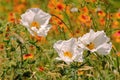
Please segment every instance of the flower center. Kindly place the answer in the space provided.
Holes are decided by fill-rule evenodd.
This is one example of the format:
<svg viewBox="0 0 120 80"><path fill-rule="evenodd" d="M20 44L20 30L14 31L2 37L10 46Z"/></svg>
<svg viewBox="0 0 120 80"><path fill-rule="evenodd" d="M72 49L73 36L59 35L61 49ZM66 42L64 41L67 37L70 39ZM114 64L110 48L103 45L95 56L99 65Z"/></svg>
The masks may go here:
<svg viewBox="0 0 120 80"><path fill-rule="evenodd" d="M95 48L95 44L91 42L91 43L87 45L87 49L88 48L91 50Z"/></svg>
<svg viewBox="0 0 120 80"><path fill-rule="evenodd" d="M64 51L64 56L67 57L72 58L72 53L68 51L66 51L65 53Z"/></svg>
<svg viewBox="0 0 120 80"><path fill-rule="evenodd" d="M38 30L40 25L38 22L34 21L31 23L31 27L36 27Z"/></svg>

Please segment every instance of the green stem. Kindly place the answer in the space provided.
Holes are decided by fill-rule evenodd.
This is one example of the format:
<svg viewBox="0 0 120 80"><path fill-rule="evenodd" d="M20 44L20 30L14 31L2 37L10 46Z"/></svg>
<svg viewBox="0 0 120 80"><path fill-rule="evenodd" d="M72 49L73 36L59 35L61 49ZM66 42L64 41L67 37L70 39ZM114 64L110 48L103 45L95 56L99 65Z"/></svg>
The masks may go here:
<svg viewBox="0 0 120 80"><path fill-rule="evenodd" d="M75 69L72 69L72 80L77 80L77 76L76 71Z"/></svg>
<svg viewBox="0 0 120 80"><path fill-rule="evenodd" d="M72 33L74 33L72 31L67 25L64 21L57 16L53 14L50 14L53 16L57 18L67 27L71 34Z"/></svg>
<svg viewBox="0 0 120 80"><path fill-rule="evenodd" d="M91 53L90 51L87 51L87 55L83 58L87 58ZM88 61L89 60L86 61L79 66L79 68L85 65Z"/></svg>
<svg viewBox="0 0 120 80"><path fill-rule="evenodd" d="M116 56L117 66L118 71L120 74L119 64L119 60L118 56Z"/></svg>
<svg viewBox="0 0 120 80"><path fill-rule="evenodd" d="M20 53L21 59L21 67L22 69L23 61L23 54L22 49L22 45L20 43L20 47L21 55Z"/></svg>
<svg viewBox="0 0 120 80"><path fill-rule="evenodd" d="M64 13L69 23L70 28L72 29L73 28L69 17L65 11L64 12Z"/></svg>

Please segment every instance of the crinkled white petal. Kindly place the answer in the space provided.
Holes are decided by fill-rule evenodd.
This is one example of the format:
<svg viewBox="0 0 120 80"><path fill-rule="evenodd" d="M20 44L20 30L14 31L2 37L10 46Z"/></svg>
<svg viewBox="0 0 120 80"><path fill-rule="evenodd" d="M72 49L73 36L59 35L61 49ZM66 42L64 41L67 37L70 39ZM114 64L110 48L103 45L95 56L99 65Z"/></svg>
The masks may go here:
<svg viewBox="0 0 120 80"><path fill-rule="evenodd" d="M35 36L34 32L29 28L27 28L31 35L34 36Z"/></svg>
<svg viewBox="0 0 120 80"><path fill-rule="evenodd" d="M38 8L32 8L27 10L28 12L31 11L35 13L35 14L39 12L41 10Z"/></svg>
<svg viewBox="0 0 120 80"><path fill-rule="evenodd" d="M77 62L83 62L83 49L81 48L76 48L75 52L74 50L75 55L74 53L75 57L73 55L73 60Z"/></svg>
<svg viewBox="0 0 120 80"><path fill-rule="evenodd" d="M66 62L64 63L71 64L69 63L73 62L73 60L67 57L58 57L55 59L60 60Z"/></svg>
<svg viewBox="0 0 120 80"><path fill-rule="evenodd" d="M96 35L95 39L91 42L95 43L95 47L97 47L102 44L108 42L110 40L106 35L104 31L98 31L97 30Z"/></svg>
<svg viewBox="0 0 120 80"><path fill-rule="evenodd" d="M23 14L21 16L22 20L21 18L22 22L27 22L29 24L33 21L35 14L35 13L30 10L28 10Z"/></svg>
<svg viewBox="0 0 120 80"><path fill-rule="evenodd" d="M73 46L74 42L76 39L75 38L71 38L71 39L64 41L66 40L60 40L56 42L53 46L53 48L57 51L59 56L62 57L63 57L63 53L67 51L68 51L72 52L71 51L73 52L71 48Z"/></svg>
<svg viewBox="0 0 120 80"><path fill-rule="evenodd" d="M101 55L105 55L109 54L112 48L112 43L105 43L101 45L97 48L97 53Z"/></svg>
<svg viewBox="0 0 120 80"><path fill-rule="evenodd" d="M28 9L24 14L21 15L22 20L21 18L21 24L27 28L30 33L34 36L36 35L33 33L37 33L38 36L46 36L51 27L52 26L48 25L49 21L51 17L51 15L47 13L46 13L40 9L38 8L30 8L32 9ZM32 21L33 22L35 22L39 23L39 29L35 28L35 26L31 26Z"/></svg>
<svg viewBox="0 0 120 80"><path fill-rule="evenodd" d="M47 36L47 34L51 27L51 25L46 25L45 27L41 27L38 31L38 33L37 31L38 36Z"/></svg>
<svg viewBox="0 0 120 80"><path fill-rule="evenodd" d="M22 20L21 19L21 24L27 28L29 28L29 23Z"/></svg>
<svg viewBox="0 0 120 80"><path fill-rule="evenodd" d="M36 21L41 25L47 25L48 24L51 17L51 15L42 11L41 9L35 16L34 19L34 21Z"/></svg>
<svg viewBox="0 0 120 80"><path fill-rule="evenodd" d="M95 36L95 32L92 30L91 29L89 33L87 33L78 39L78 41L81 41L79 42L85 44L83 45L89 44L92 40L93 42L93 40Z"/></svg>
<svg viewBox="0 0 120 80"><path fill-rule="evenodd" d="M81 62L83 61L82 57L83 49L79 48L78 49L77 43L77 39L75 38L71 38L71 39L64 41L66 40L60 40L56 42L53 46L53 47L57 52L59 56L59 60L60 59L64 61L68 64L74 61ZM66 56L64 56L64 52L68 52L66 51L71 52L72 56L72 58L70 58Z"/></svg>
<svg viewBox="0 0 120 80"><path fill-rule="evenodd" d="M38 31L39 30L35 27L31 27L32 32L34 35L34 31L36 34Z"/></svg>
<svg viewBox="0 0 120 80"><path fill-rule="evenodd" d="M89 31L91 32L84 34L86 35L81 36L83 37L78 38L78 46L84 49L84 50L88 50L92 52L98 52L98 54L104 54L102 55L106 54L104 55L108 54L111 50L111 44L113 44L109 42L110 40L111 39L107 37L104 31L99 31L95 32L92 30ZM92 43L94 46L94 48L90 50L87 46L88 44Z"/></svg>

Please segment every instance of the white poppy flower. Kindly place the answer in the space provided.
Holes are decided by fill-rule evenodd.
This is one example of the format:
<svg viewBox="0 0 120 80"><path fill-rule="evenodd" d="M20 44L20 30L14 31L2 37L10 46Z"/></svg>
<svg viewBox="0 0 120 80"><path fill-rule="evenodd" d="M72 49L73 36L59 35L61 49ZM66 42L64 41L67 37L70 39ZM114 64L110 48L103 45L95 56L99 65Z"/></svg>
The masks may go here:
<svg viewBox="0 0 120 80"><path fill-rule="evenodd" d="M30 8L32 9L28 9L24 14L21 15L22 20L21 18L21 24L27 28L30 33L34 36L37 36L35 35L40 36L46 36L47 34L47 33L51 27L52 26L48 25L49 21L51 17L51 15L47 13L46 13L38 8Z"/></svg>
<svg viewBox="0 0 120 80"><path fill-rule="evenodd" d="M110 53L112 46L112 42L111 44L110 40L106 35L104 31L99 31L95 32L92 30L91 29L89 33L87 33L78 39L78 43L79 47L83 48L84 49L88 50L92 52L97 52L97 53L102 55L106 55Z"/></svg>
<svg viewBox="0 0 120 80"><path fill-rule="evenodd" d="M74 61L78 62L82 62L83 61L82 57L83 49L82 48L78 48L77 43L77 39L75 38L71 38L71 39L64 41L66 40L60 40L55 43L53 47L54 47L54 48L57 52L59 56L57 59L56 57L56 59L65 61L68 65L69 64Z"/></svg>

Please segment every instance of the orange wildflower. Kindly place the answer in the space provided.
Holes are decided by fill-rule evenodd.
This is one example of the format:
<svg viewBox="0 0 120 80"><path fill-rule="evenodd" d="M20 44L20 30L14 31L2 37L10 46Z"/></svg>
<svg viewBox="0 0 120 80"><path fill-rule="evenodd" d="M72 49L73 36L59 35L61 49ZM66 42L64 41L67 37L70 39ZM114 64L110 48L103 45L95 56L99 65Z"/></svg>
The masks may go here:
<svg viewBox="0 0 120 80"><path fill-rule="evenodd" d="M50 13L55 13L53 14L58 13L61 11L65 9L65 3L64 5L63 1L60 0L56 1L58 0L50 0L48 4L48 8L50 9Z"/></svg>
<svg viewBox="0 0 120 80"><path fill-rule="evenodd" d="M114 20L112 24L112 28L118 28L119 26L119 22L116 20Z"/></svg>
<svg viewBox="0 0 120 80"><path fill-rule="evenodd" d="M90 21L90 16L85 14L82 14L78 17L79 19L82 23L86 23L86 22Z"/></svg>
<svg viewBox="0 0 120 80"><path fill-rule="evenodd" d="M61 11L65 9L65 4L63 3L58 2L56 6L57 9Z"/></svg>
<svg viewBox="0 0 120 80"><path fill-rule="evenodd" d="M116 18L119 19L120 19L120 12L117 12L115 15Z"/></svg>
<svg viewBox="0 0 120 80"><path fill-rule="evenodd" d="M24 54L23 57L24 60L33 58L33 54L29 53L31 54Z"/></svg>
<svg viewBox="0 0 120 80"><path fill-rule="evenodd" d="M88 8L86 6L81 9L81 10L84 14L88 14L89 12Z"/></svg>
<svg viewBox="0 0 120 80"><path fill-rule="evenodd" d="M98 16L103 17L107 14L103 11L101 10L99 10L97 11L98 15Z"/></svg>
<svg viewBox="0 0 120 80"><path fill-rule="evenodd" d="M114 33L113 36L112 36L115 41L115 42L120 43L120 31L118 31Z"/></svg>

